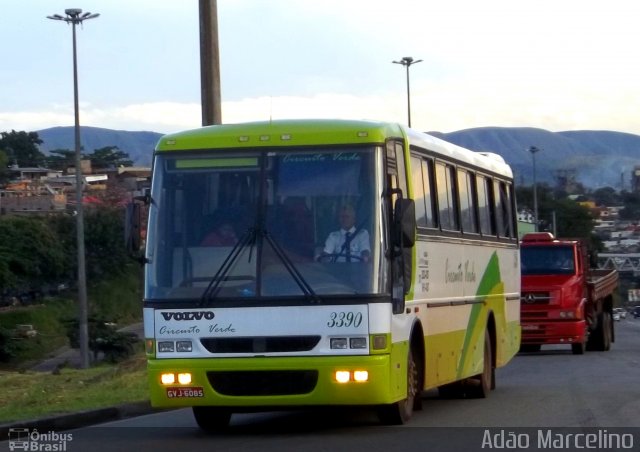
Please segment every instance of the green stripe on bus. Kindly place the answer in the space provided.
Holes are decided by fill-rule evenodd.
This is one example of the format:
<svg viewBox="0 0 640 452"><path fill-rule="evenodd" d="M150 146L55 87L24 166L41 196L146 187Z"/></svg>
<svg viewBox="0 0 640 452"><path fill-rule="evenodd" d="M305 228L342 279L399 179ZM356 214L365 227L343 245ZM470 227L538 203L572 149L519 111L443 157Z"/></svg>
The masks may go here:
<svg viewBox="0 0 640 452"><path fill-rule="evenodd" d="M257 167L258 163L257 158L228 158L224 159L193 159L185 160L187 159L176 160L176 169L182 169L207 168L246 167Z"/></svg>
<svg viewBox="0 0 640 452"><path fill-rule="evenodd" d="M488 263L477 290L476 297L482 296L485 300L488 295L492 293L494 288L501 283L501 279L498 256L494 251ZM461 379L465 367L470 344L473 336L478 332L479 322L479 316L485 303L473 305L470 314L463 345L460 361L457 372L457 379Z"/></svg>

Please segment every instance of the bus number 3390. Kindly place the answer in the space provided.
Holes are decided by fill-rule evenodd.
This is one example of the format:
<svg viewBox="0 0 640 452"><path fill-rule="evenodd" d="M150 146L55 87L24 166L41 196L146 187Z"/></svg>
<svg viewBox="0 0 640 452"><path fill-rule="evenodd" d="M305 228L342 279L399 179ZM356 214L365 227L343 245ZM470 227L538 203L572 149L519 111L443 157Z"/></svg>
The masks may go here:
<svg viewBox="0 0 640 452"><path fill-rule="evenodd" d="M356 328L360 326L362 322L362 313L358 312L331 312L329 322L326 323L329 328L356 327Z"/></svg>

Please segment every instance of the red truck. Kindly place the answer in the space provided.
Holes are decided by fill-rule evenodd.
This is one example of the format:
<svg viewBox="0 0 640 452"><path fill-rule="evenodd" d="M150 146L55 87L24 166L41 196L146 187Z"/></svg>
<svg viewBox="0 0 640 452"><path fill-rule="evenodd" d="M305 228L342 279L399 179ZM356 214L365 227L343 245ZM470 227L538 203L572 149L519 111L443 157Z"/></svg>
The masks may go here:
<svg viewBox="0 0 640 452"><path fill-rule="evenodd" d="M557 239L550 233L543 232L525 234L521 242L521 324L522 328L521 351L539 351L542 344L570 344L573 354L582 354L587 350L608 351L614 339L614 323L612 319L613 295L618 285L618 275L616 270L600 269L590 269L587 247L584 241L577 239Z"/></svg>

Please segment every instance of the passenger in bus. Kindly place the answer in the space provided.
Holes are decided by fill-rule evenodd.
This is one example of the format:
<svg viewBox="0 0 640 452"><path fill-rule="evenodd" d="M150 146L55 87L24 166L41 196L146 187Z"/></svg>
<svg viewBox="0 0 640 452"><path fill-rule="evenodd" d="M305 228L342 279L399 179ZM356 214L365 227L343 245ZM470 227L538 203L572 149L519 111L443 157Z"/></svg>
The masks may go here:
<svg viewBox="0 0 640 452"><path fill-rule="evenodd" d="M344 205L339 212L339 216L340 230L335 231L330 233L325 242L325 246L321 254L318 258L319 261L328 261L330 256L334 262L368 262L370 258L370 245L369 234L366 229L356 227L356 215L355 210L352 205Z"/></svg>
<svg viewBox="0 0 640 452"><path fill-rule="evenodd" d="M213 231L206 235L202 241L200 246L234 246L238 240L233 227L231 223L226 221L222 221L215 224Z"/></svg>

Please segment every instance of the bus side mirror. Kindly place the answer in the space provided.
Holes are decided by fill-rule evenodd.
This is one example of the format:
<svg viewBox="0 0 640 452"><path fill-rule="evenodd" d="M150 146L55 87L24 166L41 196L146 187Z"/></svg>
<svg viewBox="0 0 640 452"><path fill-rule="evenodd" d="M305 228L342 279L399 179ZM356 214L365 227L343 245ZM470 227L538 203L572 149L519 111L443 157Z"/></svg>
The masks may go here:
<svg viewBox="0 0 640 452"><path fill-rule="evenodd" d="M135 257L139 257L142 242L141 233L141 207L139 203L131 202L126 205L125 222L125 245L129 254Z"/></svg>
<svg viewBox="0 0 640 452"><path fill-rule="evenodd" d="M394 245L405 248L411 248L415 245L416 229L417 227L415 215L415 202L411 199L400 198L396 200L394 208L394 218L397 229L396 233L396 237L399 242Z"/></svg>

